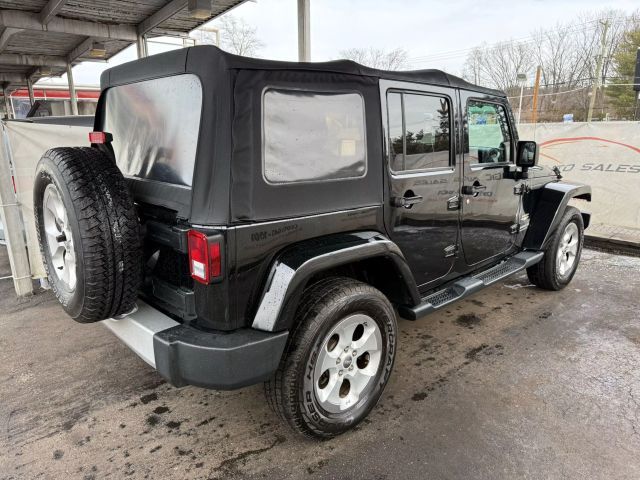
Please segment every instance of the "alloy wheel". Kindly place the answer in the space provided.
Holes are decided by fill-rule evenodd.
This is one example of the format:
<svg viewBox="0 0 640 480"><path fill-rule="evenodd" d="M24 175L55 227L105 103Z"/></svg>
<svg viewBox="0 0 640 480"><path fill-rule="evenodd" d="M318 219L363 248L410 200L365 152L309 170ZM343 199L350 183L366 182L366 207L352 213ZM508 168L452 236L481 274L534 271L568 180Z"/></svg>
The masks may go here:
<svg viewBox="0 0 640 480"><path fill-rule="evenodd" d="M43 212L44 228L46 236L46 244L49 250L51 261L51 266L57 277L64 285L69 290L74 290L77 281L76 270L76 259L72 234L68 220L68 216L57 187L52 183L45 188L43 199Z"/></svg>
<svg viewBox="0 0 640 480"><path fill-rule="evenodd" d="M575 263L579 244L579 231L577 225L572 222L567 224L561 238L557 253L557 258L556 258L558 273L563 277L570 273Z"/></svg>
<svg viewBox="0 0 640 480"><path fill-rule="evenodd" d="M314 391L317 399L322 408L331 413L341 413L354 406L374 388L376 376L380 367L382 355L382 336L379 326L372 318L367 315L358 313L348 316L339 321L323 340L321 349L317 357L314 369Z"/></svg>

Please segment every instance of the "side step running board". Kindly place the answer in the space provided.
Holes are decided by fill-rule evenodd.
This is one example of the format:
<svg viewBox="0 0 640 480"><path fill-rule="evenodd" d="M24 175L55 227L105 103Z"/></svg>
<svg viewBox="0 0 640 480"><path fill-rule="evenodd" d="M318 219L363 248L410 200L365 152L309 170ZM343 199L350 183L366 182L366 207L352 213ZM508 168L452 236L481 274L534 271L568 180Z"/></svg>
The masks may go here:
<svg viewBox="0 0 640 480"><path fill-rule="evenodd" d="M545 252L523 251L488 269L460 279L446 288L431 294L424 298L420 304L414 307L404 306L399 307L399 313L404 318L414 320L439 309L453 302L466 297L517 272L526 269L542 260Z"/></svg>

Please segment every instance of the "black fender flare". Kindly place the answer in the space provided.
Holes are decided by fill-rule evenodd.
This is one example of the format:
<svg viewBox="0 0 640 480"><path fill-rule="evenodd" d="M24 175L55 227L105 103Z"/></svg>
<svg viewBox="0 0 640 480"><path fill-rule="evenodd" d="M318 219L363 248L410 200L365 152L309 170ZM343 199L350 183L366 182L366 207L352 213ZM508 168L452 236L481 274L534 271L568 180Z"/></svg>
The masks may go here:
<svg viewBox="0 0 640 480"><path fill-rule="evenodd" d="M591 187L587 185L577 184L573 184L562 182L553 182L546 184L542 187L534 209L532 213L528 229L523 242L523 248L533 250L543 250L552 234L558 225L570 200L574 198L582 199L591 202ZM588 226L590 217L589 213L582 213L585 224L585 228Z"/></svg>
<svg viewBox="0 0 640 480"><path fill-rule="evenodd" d="M405 283L412 301L417 305L421 300L415 280L403 255L397 245L379 232L368 231L334 235L308 240L292 246L281 252L273 262L252 324L252 328L265 331L278 331L290 328L293 323L293 312L309 279L314 275L328 269L375 257L382 257L391 261L400 277L401 281Z"/></svg>

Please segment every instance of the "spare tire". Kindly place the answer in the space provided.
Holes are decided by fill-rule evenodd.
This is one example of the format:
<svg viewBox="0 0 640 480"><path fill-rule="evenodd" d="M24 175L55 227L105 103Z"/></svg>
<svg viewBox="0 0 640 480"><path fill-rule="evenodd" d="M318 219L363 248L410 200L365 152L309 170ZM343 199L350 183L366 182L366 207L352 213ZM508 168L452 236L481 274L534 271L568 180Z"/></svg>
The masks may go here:
<svg viewBox="0 0 640 480"><path fill-rule="evenodd" d="M78 322L88 323L131 312L135 307L142 274L142 254L139 224L134 204L123 175L109 156L95 148L83 147L49 149L39 161L34 182L34 211L39 244L51 288L67 313Z"/></svg>

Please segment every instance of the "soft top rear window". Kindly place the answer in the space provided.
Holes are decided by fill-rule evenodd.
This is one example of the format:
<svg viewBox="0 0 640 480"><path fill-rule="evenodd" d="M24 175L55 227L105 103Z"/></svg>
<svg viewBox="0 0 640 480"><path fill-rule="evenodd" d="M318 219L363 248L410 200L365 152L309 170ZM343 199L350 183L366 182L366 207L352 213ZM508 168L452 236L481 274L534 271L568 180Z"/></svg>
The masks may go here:
<svg viewBox="0 0 640 480"><path fill-rule="evenodd" d="M103 118L103 130L113 134L113 146L118 166L125 176L146 180L162 182L191 188L196 155L202 104L202 86L197 76L192 74L183 74L174 76L159 78L113 87L107 90Z"/></svg>

